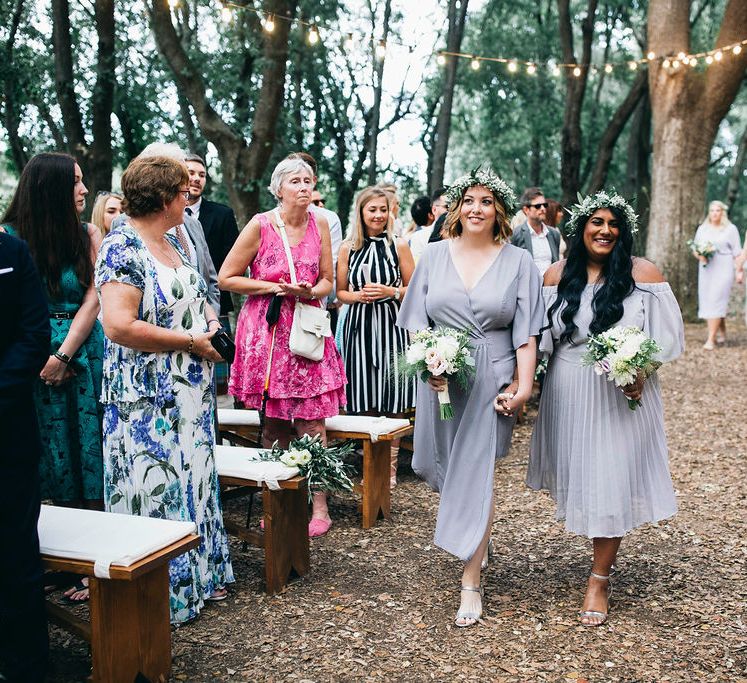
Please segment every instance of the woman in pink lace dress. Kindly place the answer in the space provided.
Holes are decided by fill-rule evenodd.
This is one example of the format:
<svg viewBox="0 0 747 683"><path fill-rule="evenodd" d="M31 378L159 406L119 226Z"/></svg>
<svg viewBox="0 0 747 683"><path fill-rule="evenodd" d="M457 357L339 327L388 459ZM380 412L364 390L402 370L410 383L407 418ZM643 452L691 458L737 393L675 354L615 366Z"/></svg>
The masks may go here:
<svg viewBox="0 0 747 683"><path fill-rule="evenodd" d="M345 405L345 376L343 364L332 337L325 338L324 357L318 362L290 353L289 338L297 298L309 303L324 301L332 289L332 261L330 235L327 220L308 211L313 187L313 170L301 159L284 159L273 172L269 189L278 200L279 210L256 215L249 221L226 258L219 273L219 285L221 289L249 296L238 317L236 333L236 356L230 372L229 392L249 408L260 409L269 365L269 381L263 442L268 447L276 440L285 447L294 434L320 434L326 442L325 418L337 415L340 407ZM325 534L331 525L325 494L319 493L314 496L309 536L317 536ZM297 283L292 285L288 262L278 227L278 214L285 227L295 267ZM275 295L282 296L274 337L266 318L269 306Z"/></svg>

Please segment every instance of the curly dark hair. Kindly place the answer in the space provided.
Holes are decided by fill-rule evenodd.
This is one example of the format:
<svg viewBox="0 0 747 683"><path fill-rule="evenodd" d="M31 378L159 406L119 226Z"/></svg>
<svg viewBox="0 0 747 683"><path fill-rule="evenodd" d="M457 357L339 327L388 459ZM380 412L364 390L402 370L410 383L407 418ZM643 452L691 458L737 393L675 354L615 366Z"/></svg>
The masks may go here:
<svg viewBox="0 0 747 683"><path fill-rule="evenodd" d="M592 302L593 319L590 328L590 334L598 334L614 326L622 317L624 312L623 301L635 288L635 283L632 273L633 266L632 255L633 239L631 229L626 220L624 213L613 207L606 207L612 212L617 222L619 234L615 245L603 267L601 277L603 283L595 292ZM574 320L579 308L582 294L588 283L587 265L588 255L584 242L584 229L580 229L571 239L564 269L558 285L557 298L547 311L548 324L544 329L551 327L554 314L565 303L560 318L565 325L559 341L572 341L572 337L577 328ZM579 224L585 226L593 214L579 218Z"/></svg>

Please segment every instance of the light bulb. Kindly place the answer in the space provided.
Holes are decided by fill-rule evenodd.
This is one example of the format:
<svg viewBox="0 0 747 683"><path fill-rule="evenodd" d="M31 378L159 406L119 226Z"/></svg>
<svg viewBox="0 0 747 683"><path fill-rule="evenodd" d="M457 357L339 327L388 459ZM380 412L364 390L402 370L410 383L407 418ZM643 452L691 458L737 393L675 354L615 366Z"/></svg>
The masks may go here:
<svg viewBox="0 0 747 683"><path fill-rule="evenodd" d="M670 67L671 63L669 59L665 59L662 64L662 66L666 69L668 69Z"/></svg>
<svg viewBox="0 0 747 683"><path fill-rule="evenodd" d="M509 72L514 73L518 70L518 64L514 61L510 61L507 66Z"/></svg>
<svg viewBox="0 0 747 683"><path fill-rule="evenodd" d="M580 76L582 71L580 67L579 66L575 66L577 67L574 67L573 72L572 72L575 77L579 77Z"/></svg>
<svg viewBox="0 0 747 683"><path fill-rule="evenodd" d="M686 58L686 54L682 51L678 53L677 58L680 61L684 61Z"/></svg>
<svg viewBox="0 0 747 683"><path fill-rule="evenodd" d="M714 60L713 56L709 55L707 55L705 59L705 60L708 65L712 64Z"/></svg>
<svg viewBox="0 0 747 683"><path fill-rule="evenodd" d="M309 30L308 37L308 43L311 45L316 45L319 41L320 38L318 30L314 23Z"/></svg>
<svg viewBox="0 0 747 683"><path fill-rule="evenodd" d="M386 53L386 43L384 40L380 40L377 45L375 51L376 56L380 61L385 59Z"/></svg>
<svg viewBox="0 0 747 683"><path fill-rule="evenodd" d="M346 38L344 42L344 47L346 51L352 51L354 47L354 40L353 35L352 33L348 33Z"/></svg>
<svg viewBox="0 0 747 683"><path fill-rule="evenodd" d="M273 15L269 15L267 19L265 20L264 25L264 30L269 33L273 32L275 28L275 21Z"/></svg>
<svg viewBox="0 0 747 683"><path fill-rule="evenodd" d="M715 52L714 57L715 61L721 61L723 55L722 51L718 50L719 51Z"/></svg>
<svg viewBox="0 0 747 683"><path fill-rule="evenodd" d="M179 4L179 0L168 0L169 7L172 9L176 9L177 8Z"/></svg>
<svg viewBox="0 0 747 683"><path fill-rule="evenodd" d="M656 55L654 51L649 51L647 54L647 59L650 60L650 61L655 59L656 57Z"/></svg>
<svg viewBox="0 0 747 683"><path fill-rule="evenodd" d="M438 65L443 67L446 63L446 57L443 53L439 53L436 60Z"/></svg>
<svg viewBox="0 0 747 683"><path fill-rule="evenodd" d="M476 71L480 69L480 61L475 57L473 57L470 64L471 68Z"/></svg>
<svg viewBox="0 0 747 683"><path fill-rule="evenodd" d="M531 64L527 65L527 73L531 75L534 75L536 72L536 67L534 64Z"/></svg>
<svg viewBox="0 0 747 683"><path fill-rule="evenodd" d="M637 70L638 66L637 62L633 61L629 62L629 67L631 71Z"/></svg>
<svg viewBox="0 0 747 683"><path fill-rule="evenodd" d="M610 64L606 64L605 67L605 71L607 74L612 73L613 69L612 65Z"/></svg>
<svg viewBox="0 0 747 683"><path fill-rule="evenodd" d="M733 54L736 55L740 54L742 50L742 46L740 45L735 45L732 50Z"/></svg>
<svg viewBox="0 0 747 683"><path fill-rule="evenodd" d="M555 76L559 76L561 72L560 68L556 65L552 67L552 75Z"/></svg>
<svg viewBox="0 0 747 683"><path fill-rule="evenodd" d="M223 6L221 10L221 18L223 22L227 24L231 22L233 15L231 10L228 6Z"/></svg>

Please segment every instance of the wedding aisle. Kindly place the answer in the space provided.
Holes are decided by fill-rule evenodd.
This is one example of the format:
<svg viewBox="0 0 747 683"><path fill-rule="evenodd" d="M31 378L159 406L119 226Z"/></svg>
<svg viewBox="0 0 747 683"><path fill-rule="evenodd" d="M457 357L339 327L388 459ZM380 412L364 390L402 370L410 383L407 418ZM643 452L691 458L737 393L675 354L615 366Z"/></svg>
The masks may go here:
<svg viewBox="0 0 747 683"><path fill-rule="evenodd" d="M488 680L495 681L743 681L747 667L747 422L747 328L730 320L728 346L709 353L703 350L704 326L688 325L686 355L661 369L672 470L680 511L671 521L637 530L622 542L608 624L598 629L582 628L576 618L590 564L589 542L564 534L548 496L529 491L524 484L529 439L537 403L529 405L528 419L516 429L511 454L496 470L497 514L493 532L497 553L487 573L484 624L466 631L453 628L461 566L431 543L438 500L405 464L400 466L400 484L393 493L392 519L364 532L353 498L332 498L334 525L328 535L311 543L311 571L305 579L292 581L284 593L269 598L262 593L262 554L231 542L236 581L227 601L209 606L195 623L173 631L174 681ZM51 659L54 682L78 681L87 676L90 660L83 642L52 628ZM226 514L240 521L245 513L245 500L230 502Z"/></svg>

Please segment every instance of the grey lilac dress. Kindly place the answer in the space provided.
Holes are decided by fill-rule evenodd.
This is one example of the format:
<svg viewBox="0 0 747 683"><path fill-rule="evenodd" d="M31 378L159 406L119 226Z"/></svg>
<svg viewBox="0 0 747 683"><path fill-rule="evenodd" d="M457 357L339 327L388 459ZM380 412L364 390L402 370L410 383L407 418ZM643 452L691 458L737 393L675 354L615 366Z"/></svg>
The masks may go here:
<svg viewBox="0 0 747 683"><path fill-rule="evenodd" d="M715 248L716 252L706 264L699 264L698 271L698 300L699 304L698 317L704 319L712 319L726 317L731 290L735 277L734 259L741 251L739 234L737 228L732 223L720 228L704 223L697 229L694 241L700 243L710 242Z"/></svg>
<svg viewBox="0 0 747 683"><path fill-rule="evenodd" d="M579 309L574 320L578 328L572 342L558 341L565 326L559 319L560 310L554 314L552 328L544 331L540 344L540 353L551 354L531 443L527 483L533 489L547 489L557 504L556 519L564 520L567 531L589 537L620 537L637 526L675 515L677 507L669 470L660 386L656 372L645 381L640 407L631 411L621 390L603 376L598 376L592 367L581 365L592 317L591 307L595 286L589 284L584 291ZM668 283L640 284L624 301L624 316L614 325L637 326L663 349L657 359L665 363L678 357L684 349L683 323L677 302ZM557 286L542 288L548 311L557 296Z"/></svg>
<svg viewBox="0 0 747 683"><path fill-rule="evenodd" d="M412 331L441 326L468 329L471 334L477 373L466 392L452 382L448 387L455 418L441 421L436 394L423 382L418 383L414 444L413 469L435 490L441 493L435 536L436 545L465 561L472 557L485 533L490 513L495 459L507 455L515 419L498 415L493 406L494 397L512 380L516 364L515 350L539 333L544 314L539 273L528 251L506 244L471 291L466 290L451 259L449 240L427 245L415 270L398 317L398 325Z"/></svg>

